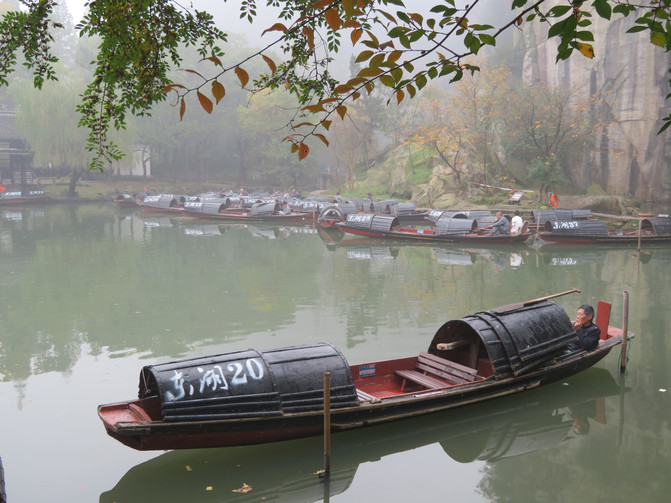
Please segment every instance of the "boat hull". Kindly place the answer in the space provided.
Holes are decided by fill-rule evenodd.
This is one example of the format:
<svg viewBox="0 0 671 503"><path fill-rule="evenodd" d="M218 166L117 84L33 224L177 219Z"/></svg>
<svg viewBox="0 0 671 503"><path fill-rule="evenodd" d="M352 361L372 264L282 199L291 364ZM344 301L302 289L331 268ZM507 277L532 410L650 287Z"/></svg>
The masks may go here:
<svg viewBox="0 0 671 503"><path fill-rule="evenodd" d="M371 229L364 229L352 227L340 223L335 225L342 231L349 234L373 238L400 241L408 241L434 243L466 243L499 244L520 243L526 241L531 234L529 233L523 233L515 235L506 235L468 234L436 234L432 230L426 229L408 229L404 231L383 231Z"/></svg>
<svg viewBox="0 0 671 503"><path fill-rule="evenodd" d="M279 223L302 222L312 219L312 214L306 213L280 215L251 215L247 212L242 212L230 211L217 214L209 214L184 211L185 216L204 219L217 220L221 220L231 222L248 222Z"/></svg>

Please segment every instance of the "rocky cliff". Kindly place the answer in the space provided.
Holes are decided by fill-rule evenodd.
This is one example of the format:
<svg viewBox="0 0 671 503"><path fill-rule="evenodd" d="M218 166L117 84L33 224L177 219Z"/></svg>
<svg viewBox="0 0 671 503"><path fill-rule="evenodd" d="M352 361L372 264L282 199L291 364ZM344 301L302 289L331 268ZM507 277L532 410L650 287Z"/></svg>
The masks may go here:
<svg viewBox="0 0 671 503"><path fill-rule="evenodd" d="M661 48L650 45L648 32L632 34L625 33L633 24L634 18L615 18L609 22L594 15L593 26L595 58L590 60L575 51L569 60L556 63L557 40L547 40L547 25L531 22L524 32L521 41L525 55L523 77L528 84L541 83L573 90L582 97L589 96L598 91L610 93L610 125L597 137L593 151L584 161L582 166L565 167L567 174L575 185L587 187L595 183L611 194L617 194L649 201L671 201L671 171L668 164L671 159L671 128L658 135L663 120L671 111L671 100L664 99L670 91L668 80L671 56Z"/></svg>

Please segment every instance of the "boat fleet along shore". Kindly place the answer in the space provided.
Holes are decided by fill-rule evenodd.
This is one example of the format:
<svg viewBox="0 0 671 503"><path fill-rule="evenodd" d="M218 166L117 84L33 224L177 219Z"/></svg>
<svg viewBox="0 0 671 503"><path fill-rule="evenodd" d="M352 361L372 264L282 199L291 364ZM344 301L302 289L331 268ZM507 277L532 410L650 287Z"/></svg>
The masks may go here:
<svg viewBox="0 0 671 503"><path fill-rule="evenodd" d="M272 194L260 192L251 194L220 191L191 196L168 194L133 196L121 193L114 200L119 207L139 208L147 215L166 214L188 218L234 222L257 222L296 225L313 225L336 230L348 234L383 240L444 243L508 244L533 241L542 244L612 244L671 243L671 218L667 215L639 215L638 228L625 232L612 231L604 219L595 218L589 209L541 209L526 211L523 225L510 229L509 223L513 215L491 210L425 209L417 208L415 204L392 199L382 200L329 197L302 197L298 194ZM514 211L519 219L519 211ZM503 228L505 232L495 232Z"/></svg>

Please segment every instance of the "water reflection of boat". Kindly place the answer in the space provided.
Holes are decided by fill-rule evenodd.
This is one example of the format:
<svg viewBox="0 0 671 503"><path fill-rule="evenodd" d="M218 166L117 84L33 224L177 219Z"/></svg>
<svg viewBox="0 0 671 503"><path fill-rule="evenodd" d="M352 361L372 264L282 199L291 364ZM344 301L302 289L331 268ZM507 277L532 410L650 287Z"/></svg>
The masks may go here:
<svg viewBox="0 0 671 503"><path fill-rule="evenodd" d="M616 394L620 388L606 369L590 369L582 375L527 394L506 398L495 404L480 404L468 409L460 409L373 427L367 430L338 433L332 436L331 473L328 496L345 493L353 482L360 465L438 442L451 459L464 463L479 460L494 462L504 458L553 447L574 437L572 431L576 421L606 423L604 397ZM325 499L325 485L315 473L323 464L323 443L320 437L271 444L195 451L171 451L131 468L113 488L100 496L100 503L131 501L164 503L192 500L195 494L202 494L204 488L211 487L215 501L222 501L245 482L252 488L248 494L235 496L246 502L278 502L307 503ZM582 415L581 419L573 419L571 415Z"/></svg>
<svg viewBox="0 0 671 503"><path fill-rule="evenodd" d="M197 225L185 226L184 231L185 235L190 236L215 236L223 234L223 228L219 225L214 224L210 225Z"/></svg>
<svg viewBox="0 0 671 503"><path fill-rule="evenodd" d="M162 218L145 218L143 221L145 227L150 228L170 228L174 226L173 221L167 217Z"/></svg>
<svg viewBox="0 0 671 503"><path fill-rule="evenodd" d="M545 264L552 266L574 266L593 263L607 263L607 258L610 253L619 253L625 250L637 254L639 261L644 264L657 262L664 263L671 261L671 250L668 248L643 248L641 252L637 252L630 247L618 247L614 246L602 247L587 247L583 246L575 247L570 247L566 245L546 245L540 248L538 252Z"/></svg>
<svg viewBox="0 0 671 503"><path fill-rule="evenodd" d="M347 248L346 253L348 259L363 260L393 260L398 256L399 250L398 248L393 248L386 246L363 246L361 247Z"/></svg>

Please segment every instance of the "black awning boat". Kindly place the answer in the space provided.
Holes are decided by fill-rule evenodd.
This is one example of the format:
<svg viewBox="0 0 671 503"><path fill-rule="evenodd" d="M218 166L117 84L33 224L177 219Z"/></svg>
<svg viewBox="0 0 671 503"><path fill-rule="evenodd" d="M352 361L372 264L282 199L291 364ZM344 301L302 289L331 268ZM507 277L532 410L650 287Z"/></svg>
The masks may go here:
<svg viewBox="0 0 671 503"><path fill-rule="evenodd" d="M600 301L596 317L603 334L597 348L567 353L567 345L577 339L571 320L563 308L548 299L557 295L489 310L447 322L440 327L425 352L402 358L349 365L338 349L325 343L261 351L249 350L146 366L141 370L138 399L98 406L98 413L109 435L128 446L141 450L157 450L214 447L255 444L318 435L323 432L324 412L324 372L330 372L330 423L333 431L346 430L468 405L534 388L572 375L591 367L622 342L622 330L608 326L610 305Z"/></svg>
<svg viewBox="0 0 671 503"><path fill-rule="evenodd" d="M454 215L446 213L436 220L435 228L430 229L422 228L402 227L398 217L378 214L348 214L346 221L337 223L336 227L346 233L367 237L391 240L439 243L500 244L519 243L525 241L531 235L528 231L517 234L501 234L489 235L487 230L479 228L477 220L460 214Z"/></svg>
<svg viewBox="0 0 671 503"><path fill-rule="evenodd" d="M610 232L603 221L597 220L588 220L545 221L544 231L539 233L539 237L545 241L553 243L592 244L635 244L639 242L646 243L671 243L671 218L664 216L654 218L645 218L640 221L640 237L639 230L627 232Z"/></svg>

